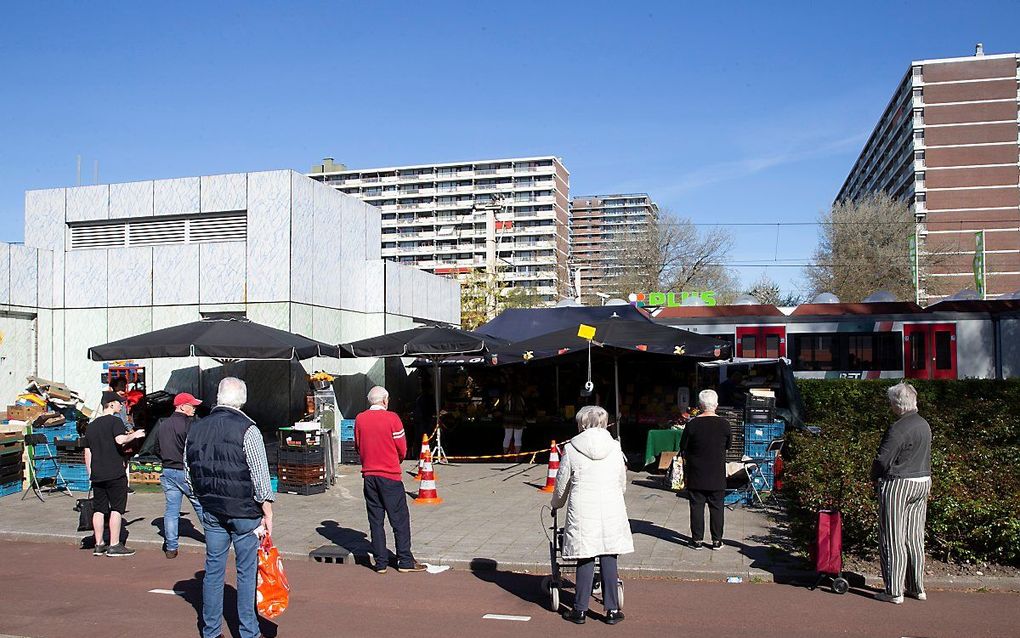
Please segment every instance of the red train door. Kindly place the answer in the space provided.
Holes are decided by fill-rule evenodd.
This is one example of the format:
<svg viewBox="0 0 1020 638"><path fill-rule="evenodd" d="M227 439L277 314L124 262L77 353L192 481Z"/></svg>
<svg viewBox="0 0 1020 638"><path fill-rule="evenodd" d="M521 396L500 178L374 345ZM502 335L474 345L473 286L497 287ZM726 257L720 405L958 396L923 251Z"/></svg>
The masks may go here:
<svg viewBox="0 0 1020 638"><path fill-rule="evenodd" d="M942 324L904 324L903 330L904 338L904 377L924 379L957 379L957 358L956 325L951 323Z"/></svg>
<svg viewBox="0 0 1020 638"><path fill-rule="evenodd" d="M750 358L777 358L786 356L786 326L744 326L736 328L735 356Z"/></svg>

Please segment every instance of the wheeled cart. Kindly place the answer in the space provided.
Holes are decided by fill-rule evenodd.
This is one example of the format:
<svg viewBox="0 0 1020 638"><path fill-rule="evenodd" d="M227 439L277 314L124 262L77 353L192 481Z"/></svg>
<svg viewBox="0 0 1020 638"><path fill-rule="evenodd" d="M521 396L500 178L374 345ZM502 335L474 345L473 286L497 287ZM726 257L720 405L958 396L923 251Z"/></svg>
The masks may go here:
<svg viewBox="0 0 1020 638"><path fill-rule="evenodd" d="M831 579L831 590L840 595L845 594L849 589L849 582L842 576L842 521L840 512L832 510L823 510L818 512L815 544L812 548L812 556L818 576L817 580L810 589L815 590L826 578Z"/></svg>
<svg viewBox="0 0 1020 638"><path fill-rule="evenodd" d="M551 533L549 546L550 552L551 575L543 578L542 587L550 596L550 609L556 613L560 610L561 591L576 587L576 582L565 580L564 575L576 572L577 560L562 559L563 528L558 525L558 513L556 509L550 511L551 523L549 529ZM593 589L593 594L597 597L601 597L601 564L596 561ZM617 580L618 597L621 611L624 605L624 585L622 580Z"/></svg>

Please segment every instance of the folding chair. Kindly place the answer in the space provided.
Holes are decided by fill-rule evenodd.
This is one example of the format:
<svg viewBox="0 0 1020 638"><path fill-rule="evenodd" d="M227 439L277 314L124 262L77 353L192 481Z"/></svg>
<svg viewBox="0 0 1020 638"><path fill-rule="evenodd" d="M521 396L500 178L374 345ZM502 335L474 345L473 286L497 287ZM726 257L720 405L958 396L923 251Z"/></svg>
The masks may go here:
<svg viewBox="0 0 1020 638"><path fill-rule="evenodd" d="M742 461L748 480L748 486L757 501L762 507L766 507L766 501L762 497L762 492L767 492L769 501L778 501L775 494L774 485L774 472L771 468L767 473L762 467L774 468L774 463L784 444L786 439L774 439L767 446L763 456L743 456ZM761 481L760 489L756 484L756 477Z"/></svg>
<svg viewBox="0 0 1020 638"><path fill-rule="evenodd" d="M52 484L47 486L50 493L59 492L69 497L74 498L70 490L68 481L62 476L59 462L56 452L55 445L49 442L44 434L26 434L24 440L29 457L28 467L31 487L37 497L44 503L43 490L38 473L41 466L45 467L45 463L51 463L53 470ZM40 455L36 446L43 446L45 451ZM29 493L26 489L21 500L25 499ZM51 477L44 477L44 481Z"/></svg>

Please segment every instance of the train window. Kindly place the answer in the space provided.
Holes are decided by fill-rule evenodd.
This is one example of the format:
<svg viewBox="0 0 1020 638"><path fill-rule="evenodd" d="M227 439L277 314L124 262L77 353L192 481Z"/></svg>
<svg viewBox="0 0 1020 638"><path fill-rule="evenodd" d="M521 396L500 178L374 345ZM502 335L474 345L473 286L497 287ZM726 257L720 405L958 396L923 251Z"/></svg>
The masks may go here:
<svg viewBox="0 0 1020 638"><path fill-rule="evenodd" d="M741 337L742 356L747 357L754 357L756 350L756 335L745 335Z"/></svg>
<svg viewBox="0 0 1020 638"><path fill-rule="evenodd" d="M951 343L952 334L948 331L936 331L934 335L935 337L935 368L938 370L952 370Z"/></svg>
<svg viewBox="0 0 1020 638"><path fill-rule="evenodd" d="M779 357L779 346L780 340L779 335L770 334L765 336L766 344L766 351L765 356L769 358Z"/></svg>
<svg viewBox="0 0 1020 638"><path fill-rule="evenodd" d="M926 339L926 335L921 332L914 332L909 335L910 354L911 364L911 369L916 370L927 370L927 360L925 343Z"/></svg>
<svg viewBox="0 0 1020 638"><path fill-rule="evenodd" d="M894 371L902 369L902 333L896 332L884 333L843 333L801 334L791 335L793 346L793 364L795 370L804 371Z"/></svg>

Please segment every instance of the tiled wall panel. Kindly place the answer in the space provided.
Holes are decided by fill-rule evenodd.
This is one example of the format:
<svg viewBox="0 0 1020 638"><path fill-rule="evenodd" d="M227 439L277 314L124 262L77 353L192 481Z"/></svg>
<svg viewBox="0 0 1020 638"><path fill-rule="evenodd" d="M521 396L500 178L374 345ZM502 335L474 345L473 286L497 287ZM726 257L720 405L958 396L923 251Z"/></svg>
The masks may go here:
<svg viewBox="0 0 1020 638"><path fill-rule="evenodd" d="M200 201L201 212L219 212L244 210L246 206L247 175L243 173L206 176L201 177L200 192Z"/></svg>
<svg viewBox="0 0 1020 638"><path fill-rule="evenodd" d="M316 185L314 181L293 172L291 178L291 209L290 266L291 288L290 297L293 302L311 303L313 299L313 281L317 264L314 251L314 208L313 195Z"/></svg>
<svg viewBox="0 0 1020 638"><path fill-rule="evenodd" d="M153 247L153 303L157 305L182 304L199 304L199 260L200 246L196 244L189 245L161 246Z"/></svg>
<svg viewBox="0 0 1020 638"><path fill-rule="evenodd" d="M107 297L109 306L150 306L153 301L153 247L133 247L129 248L109 249L108 254L108 270Z"/></svg>
<svg viewBox="0 0 1020 638"><path fill-rule="evenodd" d="M274 171L270 172L251 173L248 177L247 223L248 227L247 256L247 300L254 302L288 301L290 287L290 241L291 171Z"/></svg>
<svg viewBox="0 0 1020 638"><path fill-rule="evenodd" d="M107 250L98 249L96 250L78 250L66 254L65 276L64 287L66 298L66 308L104 308L108 305L107 286Z"/></svg>
<svg viewBox="0 0 1020 638"><path fill-rule="evenodd" d="M154 185L152 180L137 182L114 184L110 185L110 219L148 217L153 215L154 205Z"/></svg>
<svg viewBox="0 0 1020 638"><path fill-rule="evenodd" d="M245 243L212 243L200 245L200 304L243 303L245 299L245 264L246 258Z"/></svg>
<svg viewBox="0 0 1020 638"><path fill-rule="evenodd" d="M66 221L71 222L109 219L110 199L110 185L93 185L68 188L66 194Z"/></svg>
<svg viewBox="0 0 1020 638"><path fill-rule="evenodd" d="M175 215L196 213L200 211L200 177L195 177L174 179L158 180L154 181L154 215Z"/></svg>

